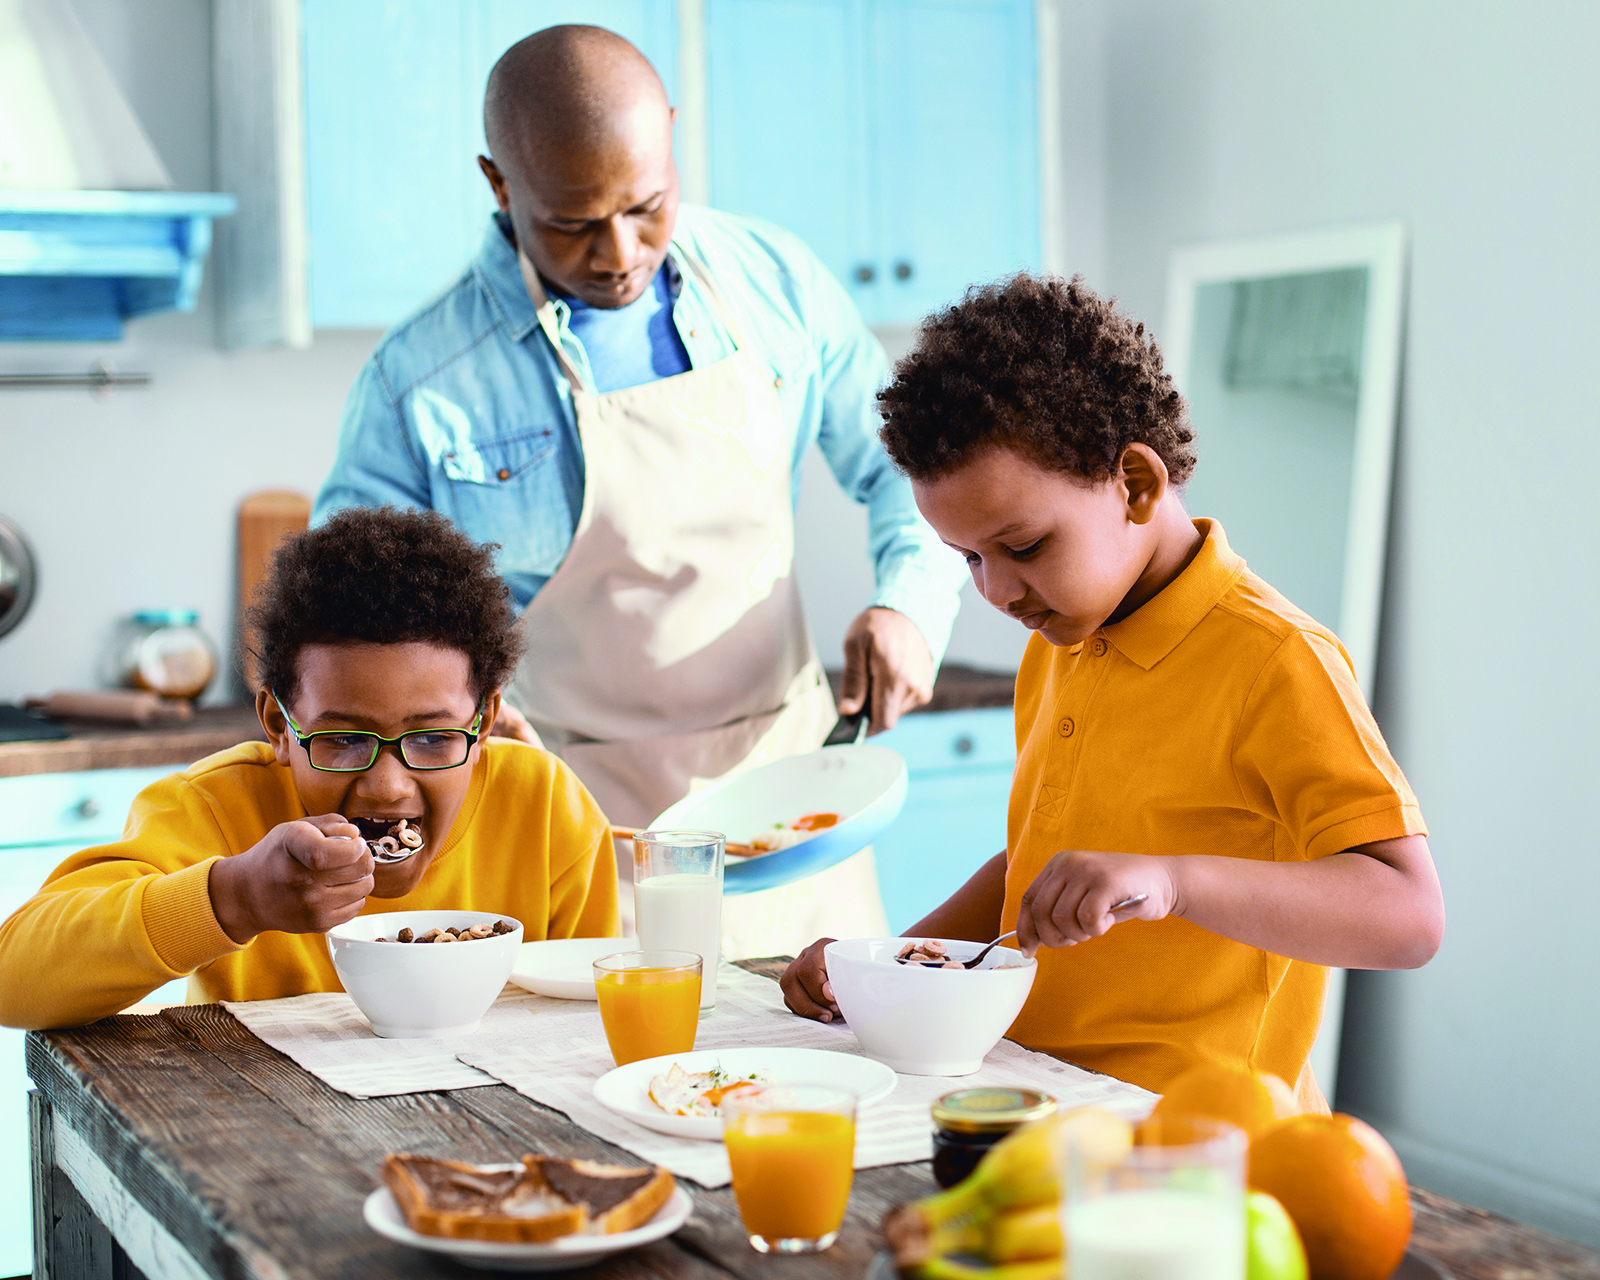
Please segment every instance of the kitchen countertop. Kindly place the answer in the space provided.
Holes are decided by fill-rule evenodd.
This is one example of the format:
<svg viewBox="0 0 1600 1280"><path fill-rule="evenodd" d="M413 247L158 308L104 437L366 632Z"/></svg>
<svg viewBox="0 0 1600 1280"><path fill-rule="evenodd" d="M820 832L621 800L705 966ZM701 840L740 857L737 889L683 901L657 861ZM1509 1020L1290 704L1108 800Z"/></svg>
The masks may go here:
<svg viewBox="0 0 1600 1280"><path fill-rule="evenodd" d="M199 709L191 720L143 727L82 721L61 721L72 735L64 740L0 743L0 777L88 770L187 764L242 741L263 739L253 704Z"/></svg>
<svg viewBox="0 0 1600 1280"><path fill-rule="evenodd" d="M0 777L103 769L186 764L243 741L263 738L253 705L238 705L198 710L191 721L144 727L77 721L64 721L72 736L54 741L0 743ZM948 664L940 669L931 704L918 711L946 711L1012 705L1015 674ZM830 670L829 675L837 697L841 673Z"/></svg>
<svg viewBox="0 0 1600 1280"><path fill-rule="evenodd" d="M1014 700L1015 672L986 670L958 664L945 664L939 669L931 702L917 712L938 712L993 707L1011 707ZM831 669L827 672L836 700L841 686L842 672Z"/></svg>

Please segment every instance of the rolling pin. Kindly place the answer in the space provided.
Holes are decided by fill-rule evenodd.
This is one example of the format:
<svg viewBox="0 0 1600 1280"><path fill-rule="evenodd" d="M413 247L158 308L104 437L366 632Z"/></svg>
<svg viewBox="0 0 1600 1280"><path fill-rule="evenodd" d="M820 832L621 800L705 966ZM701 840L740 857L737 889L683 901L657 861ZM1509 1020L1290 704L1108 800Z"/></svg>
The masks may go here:
<svg viewBox="0 0 1600 1280"><path fill-rule="evenodd" d="M155 723L191 720L194 713L192 703L186 699L169 699L148 691L118 690L83 691L58 690L43 698L28 699L26 705L53 718L81 719L146 726Z"/></svg>

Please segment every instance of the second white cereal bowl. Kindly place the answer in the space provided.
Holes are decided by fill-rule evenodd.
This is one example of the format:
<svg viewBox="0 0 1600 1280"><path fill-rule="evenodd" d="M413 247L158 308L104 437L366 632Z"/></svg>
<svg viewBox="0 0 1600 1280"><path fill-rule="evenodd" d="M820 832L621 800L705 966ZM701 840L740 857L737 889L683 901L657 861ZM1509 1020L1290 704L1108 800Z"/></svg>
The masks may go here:
<svg viewBox="0 0 1600 1280"><path fill-rule="evenodd" d="M951 970L896 963L895 956L911 938L842 940L831 942L824 948L828 977L840 1010L866 1055L905 1075L956 1076L976 1073L988 1052L999 1042L1025 1003L1036 976L1036 963L1010 948L996 947L976 970ZM963 961L979 953L983 944L943 939L950 958Z"/></svg>
<svg viewBox="0 0 1600 1280"><path fill-rule="evenodd" d="M471 1033L504 987L517 960L523 936L522 924L508 916L479 911L433 910L364 915L328 930L327 937L335 971L344 987L377 1035L388 1038L431 1038ZM401 928L410 928L416 936L447 926L461 928L493 923L502 918L515 927L503 935L446 944L409 944L376 941L380 937L395 938Z"/></svg>

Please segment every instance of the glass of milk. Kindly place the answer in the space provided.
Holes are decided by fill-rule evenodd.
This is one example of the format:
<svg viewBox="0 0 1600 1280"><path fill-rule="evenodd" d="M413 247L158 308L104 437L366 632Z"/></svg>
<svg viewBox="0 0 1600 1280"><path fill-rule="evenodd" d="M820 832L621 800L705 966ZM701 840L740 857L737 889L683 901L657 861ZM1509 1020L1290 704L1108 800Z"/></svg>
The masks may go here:
<svg viewBox="0 0 1600 1280"><path fill-rule="evenodd" d="M1109 1144L1097 1127L1067 1128L1064 1143L1064 1223L1070 1273L1074 1280L1240 1280L1246 1273L1245 1167L1247 1140L1243 1130L1220 1121L1197 1118L1189 1121L1155 1120L1135 1126L1132 1146Z"/></svg>
<svg viewBox="0 0 1600 1280"><path fill-rule="evenodd" d="M719 944L725 839L720 832L661 830L640 833L634 837L633 882L636 925L639 949L693 952L702 957L700 1009L703 1015L714 1007Z"/></svg>

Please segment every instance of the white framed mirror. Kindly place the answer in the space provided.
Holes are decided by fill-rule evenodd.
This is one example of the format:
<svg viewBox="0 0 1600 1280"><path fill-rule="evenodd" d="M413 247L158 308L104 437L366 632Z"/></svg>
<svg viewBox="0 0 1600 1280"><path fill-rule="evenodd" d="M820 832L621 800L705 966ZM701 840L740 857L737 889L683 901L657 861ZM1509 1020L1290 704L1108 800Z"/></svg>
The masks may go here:
<svg viewBox="0 0 1600 1280"><path fill-rule="evenodd" d="M1392 222L1206 243L1176 249L1171 258L1163 344L1169 368L1187 400L1198 437L1199 465L1185 495L1191 512L1219 518L1232 545L1264 579L1341 637L1370 699L1377 644L1387 537L1402 336L1405 258L1405 228Z"/></svg>
<svg viewBox="0 0 1600 1280"><path fill-rule="evenodd" d="M1171 255L1163 345L1169 369L1189 404L1200 459L1184 498L1192 514L1218 518L1231 544L1260 576L1341 638L1363 690L1371 697L1382 601L1404 322L1405 232L1400 222L1384 222L1281 235L1223 240L1179 248ZM1345 972L1333 969L1311 1065L1331 1104L1336 1091Z"/></svg>

